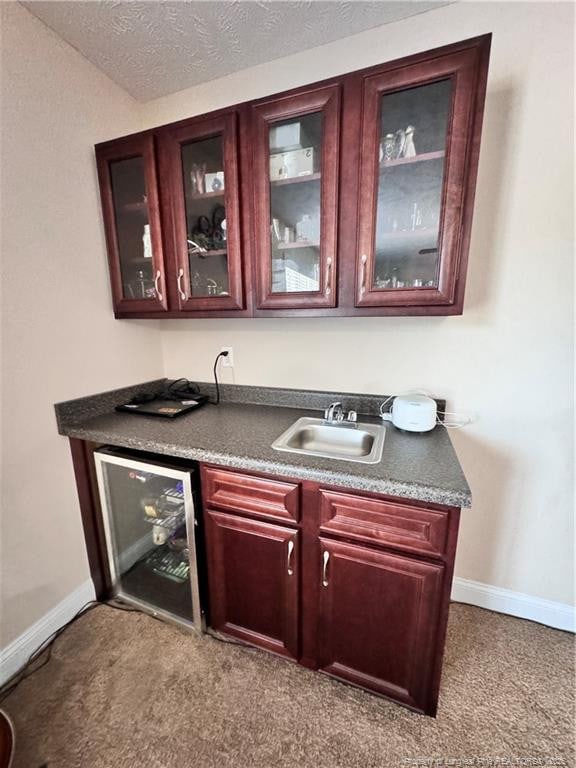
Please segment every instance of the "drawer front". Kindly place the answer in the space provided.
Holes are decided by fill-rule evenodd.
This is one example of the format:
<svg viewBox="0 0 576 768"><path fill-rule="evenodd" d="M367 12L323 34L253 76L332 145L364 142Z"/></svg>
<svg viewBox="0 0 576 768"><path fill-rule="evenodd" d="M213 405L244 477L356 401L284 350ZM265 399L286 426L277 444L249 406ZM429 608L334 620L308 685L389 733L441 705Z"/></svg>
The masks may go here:
<svg viewBox="0 0 576 768"><path fill-rule="evenodd" d="M320 490L320 529L322 533L339 535L365 542L386 545L397 549L419 554L441 556L445 553L448 527L448 513L444 512L327 490Z"/></svg>
<svg viewBox="0 0 576 768"><path fill-rule="evenodd" d="M202 483L204 504L217 509L242 512L258 517L278 519L286 521L298 522L300 513L299 502L299 484L250 476L238 472L211 468L202 468Z"/></svg>

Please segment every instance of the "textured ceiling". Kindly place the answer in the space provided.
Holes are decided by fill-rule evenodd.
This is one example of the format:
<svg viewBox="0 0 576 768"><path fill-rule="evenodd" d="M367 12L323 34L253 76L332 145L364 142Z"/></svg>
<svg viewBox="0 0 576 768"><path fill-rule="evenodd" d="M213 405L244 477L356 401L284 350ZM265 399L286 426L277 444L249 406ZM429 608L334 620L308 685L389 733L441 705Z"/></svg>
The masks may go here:
<svg viewBox="0 0 576 768"><path fill-rule="evenodd" d="M353 34L448 4L447 2L375 1L294 0L289 2L281 0L155 0L151 2L106 0L32 0L21 3L137 100L145 101L223 76L229 73L323 44Z"/></svg>

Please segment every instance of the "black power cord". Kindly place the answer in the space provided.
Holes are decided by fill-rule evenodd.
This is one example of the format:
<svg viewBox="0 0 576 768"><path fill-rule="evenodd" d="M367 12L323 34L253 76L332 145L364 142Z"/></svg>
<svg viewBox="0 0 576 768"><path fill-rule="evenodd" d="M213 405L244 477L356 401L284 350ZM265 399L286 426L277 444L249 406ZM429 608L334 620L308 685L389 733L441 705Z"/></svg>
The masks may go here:
<svg viewBox="0 0 576 768"><path fill-rule="evenodd" d="M220 392L218 379L217 374L217 368L220 357L226 357L230 354L227 350L223 350L216 356L213 369L214 378L216 390L216 400L212 403L217 406L220 402Z"/></svg>
<svg viewBox="0 0 576 768"><path fill-rule="evenodd" d="M159 396L162 399L180 401L188 399L192 399L200 393L200 388L196 383L192 382L185 378L180 378L166 385Z"/></svg>
<svg viewBox="0 0 576 768"><path fill-rule="evenodd" d="M54 642L64 631L86 613L99 605L104 605L117 610L130 611L134 609L122 607L108 602L102 602L95 600L85 603L71 619L58 629L53 632L30 656L21 669L12 676L5 684L0 687L0 704L16 689L21 682L29 677L48 663L51 657L51 650ZM49 652L41 663L37 665L34 663L47 651Z"/></svg>
<svg viewBox="0 0 576 768"><path fill-rule="evenodd" d="M138 608L120 604L116 601L103 601L93 600L84 604L72 618L49 636L29 657L25 663L4 685L0 686L0 704L26 679L49 663L53 645L60 635L86 613L98 606L108 607L119 611L139 613L163 622L162 619ZM205 634L218 641L225 644L240 646L250 651L257 651L259 650L238 639L228 638L208 627L206 627ZM45 652L47 654L40 664L34 665Z"/></svg>

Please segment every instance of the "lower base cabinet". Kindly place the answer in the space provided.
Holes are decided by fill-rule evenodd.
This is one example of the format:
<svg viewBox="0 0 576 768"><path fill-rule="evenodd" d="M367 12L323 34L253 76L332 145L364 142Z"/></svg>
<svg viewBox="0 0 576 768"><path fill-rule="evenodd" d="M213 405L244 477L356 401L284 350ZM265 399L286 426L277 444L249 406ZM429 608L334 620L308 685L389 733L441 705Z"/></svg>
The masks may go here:
<svg viewBox="0 0 576 768"><path fill-rule="evenodd" d="M321 538L322 570L318 622L318 663L321 670L342 679L395 699L413 708L426 710L439 607L444 571L444 566L421 562L412 558L371 550L366 547Z"/></svg>
<svg viewBox="0 0 576 768"><path fill-rule="evenodd" d="M435 716L459 518L459 509L427 505L321 488L312 482L290 483L271 478L258 477L219 468L202 467L202 478L209 589L209 625L214 629L392 699L419 712ZM331 514L326 511L326 498L332 501ZM325 535L331 525L338 533ZM218 490L225 480L226 494Z"/></svg>
<svg viewBox="0 0 576 768"><path fill-rule="evenodd" d="M215 629L290 658L298 659L299 594L298 581L299 532L286 527L213 511L205 511L210 599L210 624Z"/></svg>

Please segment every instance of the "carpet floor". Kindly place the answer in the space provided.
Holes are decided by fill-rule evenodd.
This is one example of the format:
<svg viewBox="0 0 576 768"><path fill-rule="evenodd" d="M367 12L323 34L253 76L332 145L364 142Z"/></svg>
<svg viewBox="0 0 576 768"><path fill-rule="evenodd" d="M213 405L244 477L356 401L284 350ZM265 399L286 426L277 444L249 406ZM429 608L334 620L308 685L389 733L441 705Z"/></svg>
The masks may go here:
<svg viewBox="0 0 576 768"><path fill-rule="evenodd" d="M399 766L574 766L574 636L525 621L454 603L451 608L438 718L422 717L384 700L272 656L188 633L144 615L98 607L77 621L56 641L50 662L23 683L3 703L16 725L17 747L14 768L226 768L384 768Z"/></svg>

